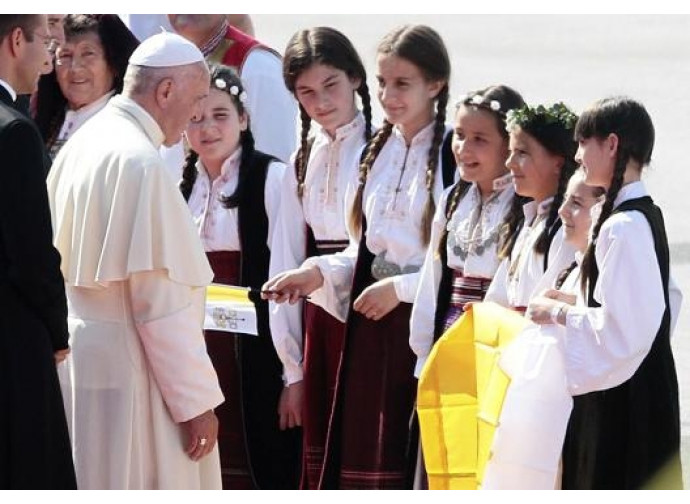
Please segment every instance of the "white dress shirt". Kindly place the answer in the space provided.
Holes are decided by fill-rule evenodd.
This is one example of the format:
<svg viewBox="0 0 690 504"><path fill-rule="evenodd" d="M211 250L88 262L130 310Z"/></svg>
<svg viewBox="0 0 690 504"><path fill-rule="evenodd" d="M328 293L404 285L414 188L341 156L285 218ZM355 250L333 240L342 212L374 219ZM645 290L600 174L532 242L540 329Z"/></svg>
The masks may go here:
<svg viewBox="0 0 690 504"><path fill-rule="evenodd" d="M16 101L17 97L17 93L16 92L10 84L5 81L1 79L0 80L0 86L1 86L7 90L10 95L12 99L12 101Z"/></svg>
<svg viewBox="0 0 690 504"><path fill-rule="evenodd" d="M659 329L665 308L664 290L650 226L643 213L632 211L613 214L603 223L597 241L595 253L599 274L593 295L601 307L588 307L582 293L578 291L577 305L568 310L565 331L565 352L568 381L572 394L577 395L616 387L631 378L648 353ZM625 201L648 195L643 182L634 182L622 187L614 203L614 208ZM673 330L682 299L682 295L672 280L669 284L672 324Z"/></svg>
<svg viewBox="0 0 690 504"><path fill-rule="evenodd" d="M301 201L297 193L297 181L293 161L287 170L281 190L281 202L271 248L270 277L287 270L299 267L306 258L306 224L310 225L316 240L348 240L347 222L352 206L352 197L346 200L345 195L349 184L356 183L360 153L365 143L364 135L365 123L363 115L359 112L351 122L337 129L333 139L322 127L317 130L307 164L303 196ZM283 364L286 383L291 384L303 379L302 360L303 356L302 339L302 301L293 305L270 303L270 324L274 345Z"/></svg>

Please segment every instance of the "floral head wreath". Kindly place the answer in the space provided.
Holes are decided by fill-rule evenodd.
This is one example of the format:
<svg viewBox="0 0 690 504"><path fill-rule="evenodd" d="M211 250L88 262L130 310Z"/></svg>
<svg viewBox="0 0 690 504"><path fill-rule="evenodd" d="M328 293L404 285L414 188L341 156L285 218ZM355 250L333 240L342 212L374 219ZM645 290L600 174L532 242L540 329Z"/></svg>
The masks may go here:
<svg viewBox="0 0 690 504"><path fill-rule="evenodd" d="M511 130L518 126L522 127L536 119L541 119L546 124L553 124L558 123L566 129L572 129L577 121L577 117L563 102L559 102L547 107L540 105L533 107L526 105L520 108L509 111L506 118L507 130Z"/></svg>
<svg viewBox="0 0 690 504"><path fill-rule="evenodd" d="M488 110L498 114L503 117L505 117L508 111L503 110L500 101L493 99L488 99L480 93L470 93L460 100L457 105L471 106Z"/></svg>
<svg viewBox="0 0 690 504"><path fill-rule="evenodd" d="M239 86L232 84L229 88L229 92L231 96L235 97L238 101L244 105L247 100L247 94L245 90L240 90ZM217 77L213 82L213 86L218 89L224 91L228 89L229 83L221 77Z"/></svg>

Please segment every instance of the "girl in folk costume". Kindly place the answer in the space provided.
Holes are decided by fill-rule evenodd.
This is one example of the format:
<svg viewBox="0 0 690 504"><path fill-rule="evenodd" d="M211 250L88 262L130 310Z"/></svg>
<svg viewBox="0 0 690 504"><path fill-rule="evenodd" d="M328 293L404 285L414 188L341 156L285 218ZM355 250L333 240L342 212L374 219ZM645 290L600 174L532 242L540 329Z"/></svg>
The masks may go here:
<svg viewBox="0 0 690 504"><path fill-rule="evenodd" d="M191 122L186 135L192 149L184 166L180 189L187 200L215 276L215 283L259 287L268 277L270 239L275 226L285 165L255 149L245 106L246 95L239 77L230 67L218 66L212 70L210 91L202 115ZM224 488L296 488L300 440L298 431L280 431L276 411L283 385L281 377L282 367L273 347L269 329L267 303L255 299L259 336L238 336L224 332L206 331L206 343L227 401L215 410L220 420L219 443Z"/></svg>
<svg viewBox="0 0 690 504"><path fill-rule="evenodd" d="M510 135L510 154L506 163L512 174L516 193L531 200L523 205L523 220L510 219L504 229L505 239L500 249L500 255L504 258L489 287L485 299L523 312L531 298L545 288L552 286L556 278L574 259L575 250L573 246L563 241L563 232L558 212L568 180L576 168L574 157L576 146L573 136L573 130L577 117L561 102L548 107L541 105L534 107L526 106L508 113L507 124Z"/></svg>
<svg viewBox="0 0 690 504"><path fill-rule="evenodd" d="M563 225L564 241L574 246L576 250L575 259L571 264L559 274L553 288L560 290L562 299L568 299L570 304L575 304L577 293L579 289L581 272L580 267L581 262L587 249L592 220L591 215L596 204L602 201L605 190L601 187L587 185L585 181L586 174L580 167L570 178L563 201L559 209L559 216Z"/></svg>
<svg viewBox="0 0 690 504"><path fill-rule="evenodd" d="M560 489L562 464L561 452L572 401L563 364L563 346L560 341L561 328L552 324L557 311L551 314L551 324L539 327L530 324L502 349L499 366L512 380L502 402L501 413L497 421L498 428L491 449L491 456L485 467L482 489ZM587 248L593 210L603 200L604 188L586 185L584 171L580 168L571 176L558 213L562 223L564 241L576 248L575 261L560 273L553 288L558 289L560 299L574 305L580 286L580 263ZM533 303L525 315L531 318Z"/></svg>
<svg viewBox="0 0 690 504"><path fill-rule="evenodd" d="M452 146L461 180L442 194L432 225L431 240L421 272L421 278L413 306L410 328L410 345L417 357L415 376L419 375L434 342L463 312L463 306L469 302L481 301L499 264L498 241L501 225L512 208L515 213L521 208L513 204L515 196L510 174L505 165L508 154L508 134L505 121L507 111L525 106L522 97L508 86L493 86L467 95L457 106Z"/></svg>
<svg viewBox="0 0 690 504"><path fill-rule="evenodd" d="M565 368L574 403L566 435L563 454L563 488L603 488L628 489L644 487L677 488L682 486L679 455L680 429L677 378L670 343L670 334L682 296L670 280L668 243L661 211L653 202L640 179L642 168L650 162L654 141L654 126L644 107L631 99L618 97L600 100L582 114L575 131L579 144L576 159L583 165L586 184L606 188L606 196L593 229L589 246L582 262L582 282L575 307L556 290L547 291L530 304L530 319L541 324L554 320L564 328Z"/></svg>
<svg viewBox="0 0 690 504"><path fill-rule="evenodd" d="M366 149L359 168L359 183L356 187L351 222L351 245L341 254L308 259L300 269L280 275L266 284L264 288L281 293L270 295L280 301L295 301L297 296L312 293L312 300L344 318L351 304L336 385L335 399L329 429L320 488L410 488L417 441L410 439L410 421L415 400L416 382L413 377L414 357L408 345L409 317L430 233L434 210L445 185L451 184L455 169L452 163L441 162L441 147L447 132L444 123L451 63L441 37L429 27L418 25L399 28L388 34L379 46L377 59L378 95L386 116L383 125Z"/></svg>
<svg viewBox="0 0 690 504"><path fill-rule="evenodd" d="M365 69L359 56L349 40L341 33L329 27L317 27L296 32L288 43L283 60L285 84L298 100L302 125L300 146L293 158L294 170L288 170L282 189L280 210L272 244L270 268L271 276L300 266L307 257L340 252L348 245L347 218L353 201L345 201L346 186L355 178L360 152L371 135L371 109ZM303 456L301 488L317 489L322 466L328 423L332 406L336 375L345 329L344 324L317 305L300 302L296 305L277 305L270 310L271 332L276 350L283 364L285 385L279 408L281 428L303 425ZM356 108L355 93L359 94L362 104L362 113ZM309 136L312 120L318 125L314 135Z"/></svg>

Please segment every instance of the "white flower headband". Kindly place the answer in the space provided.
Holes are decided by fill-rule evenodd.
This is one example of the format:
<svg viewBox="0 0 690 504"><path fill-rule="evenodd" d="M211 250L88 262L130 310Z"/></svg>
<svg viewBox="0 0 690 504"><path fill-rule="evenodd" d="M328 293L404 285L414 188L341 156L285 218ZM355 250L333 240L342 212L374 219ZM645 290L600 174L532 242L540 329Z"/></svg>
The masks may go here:
<svg viewBox="0 0 690 504"><path fill-rule="evenodd" d="M244 105L247 99L247 95L246 91L240 92L239 88L236 84L230 87L229 91L232 96L236 96L240 102ZM216 78L214 82L215 87L221 90L225 90L227 87L227 82L221 78Z"/></svg>
<svg viewBox="0 0 690 504"><path fill-rule="evenodd" d="M463 104L486 108L491 110L500 114L506 114L502 110L501 103L497 100L492 100L486 101L484 97L478 93L477 94L471 95L466 96L458 102L458 106Z"/></svg>

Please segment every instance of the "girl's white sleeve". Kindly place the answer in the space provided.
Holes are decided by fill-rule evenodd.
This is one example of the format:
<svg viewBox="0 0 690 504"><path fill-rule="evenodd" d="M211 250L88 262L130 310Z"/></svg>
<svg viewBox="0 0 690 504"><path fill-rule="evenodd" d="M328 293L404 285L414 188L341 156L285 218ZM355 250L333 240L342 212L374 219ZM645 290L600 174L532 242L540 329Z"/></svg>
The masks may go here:
<svg viewBox="0 0 690 504"><path fill-rule="evenodd" d="M267 209L274 222L270 248L271 252L269 271L269 279L284 271L300 267L306 256L306 225L301 203L297 194L297 183L292 165L287 168L278 188L271 188L271 192L279 192L279 208L271 210ZM293 305L287 303L279 304L270 301L269 306L269 323L274 346L283 366L283 378L288 385L302 380L303 376L302 363L303 358L302 335L302 313L303 305L301 301Z"/></svg>
<svg viewBox="0 0 690 504"><path fill-rule="evenodd" d="M565 337L566 370L572 394L576 395L616 387L631 378L650 350L659 329L665 309L664 291L650 227L645 217L640 212L623 212L612 215L603 225L598 238L595 254L599 270L599 275L594 292L594 299L602 306L596 307L577 305L570 308L567 315Z"/></svg>
<svg viewBox="0 0 690 504"><path fill-rule="evenodd" d="M419 281L412 310L410 322L410 347L417 357L417 362L414 373L415 377L419 376L433 345L434 330L438 291L442 272L442 265L438 250L442 232L446 222L445 214L446 200L443 196L437 207L432 225L430 242L423 265L419 273Z"/></svg>

